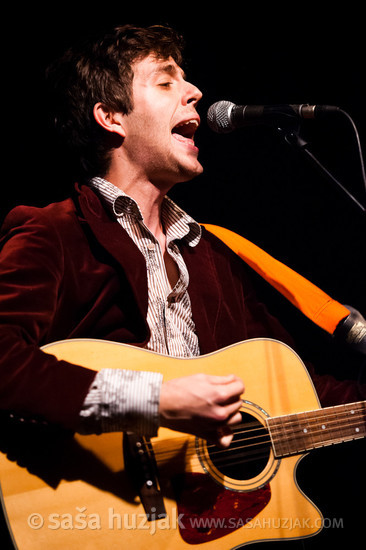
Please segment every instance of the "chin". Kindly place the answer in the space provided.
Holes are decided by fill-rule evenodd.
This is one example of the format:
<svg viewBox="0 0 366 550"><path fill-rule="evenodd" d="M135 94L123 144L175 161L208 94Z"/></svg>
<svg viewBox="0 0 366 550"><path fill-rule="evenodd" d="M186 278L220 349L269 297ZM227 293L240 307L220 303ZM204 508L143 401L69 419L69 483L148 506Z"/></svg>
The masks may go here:
<svg viewBox="0 0 366 550"><path fill-rule="evenodd" d="M201 164L197 161L194 165L183 167L181 172L184 177L184 179L179 180L181 181L188 181L198 176L203 172L203 168Z"/></svg>
<svg viewBox="0 0 366 550"><path fill-rule="evenodd" d="M151 181L154 181L157 186L163 191L166 192L177 184L187 182L193 179L198 176L203 172L203 168L201 164L196 160L193 162L184 162L186 163L178 162L176 163L174 168L168 171L164 169L165 173L163 176L162 170L157 173L155 173Z"/></svg>

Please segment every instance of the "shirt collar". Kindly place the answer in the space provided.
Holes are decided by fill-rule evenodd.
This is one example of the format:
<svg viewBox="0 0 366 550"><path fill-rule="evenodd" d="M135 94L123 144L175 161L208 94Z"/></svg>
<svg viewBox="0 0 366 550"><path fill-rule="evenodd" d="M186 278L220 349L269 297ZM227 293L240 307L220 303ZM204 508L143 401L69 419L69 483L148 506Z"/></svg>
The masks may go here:
<svg viewBox="0 0 366 550"><path fill-rule="evenodd" d="M202 233L202 228L195 220L184 211L167 196L165 196L162 207L162 217L166 232L168 243L174 240L185 240L190 246L194 247L199 243ZM134 217L136 221L143 222L143 217L139 206L135 200L113 184L106 180L100 177L94 177L89 181L89 185L97 190L117 218L128 216Z"/></svg>

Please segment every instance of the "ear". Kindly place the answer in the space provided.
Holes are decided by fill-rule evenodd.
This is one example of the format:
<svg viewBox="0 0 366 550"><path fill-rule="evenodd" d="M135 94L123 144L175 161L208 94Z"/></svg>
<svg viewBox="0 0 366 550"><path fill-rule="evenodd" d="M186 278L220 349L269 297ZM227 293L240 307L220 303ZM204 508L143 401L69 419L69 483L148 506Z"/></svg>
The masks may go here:
<svg viewBox="0 0 366 550"><path fill-rule="evenodd" d="M123 124L123 114L113 111L104 104L100 102L94 105L93 114L95 119L97 123L107 131L113 133L117 134L124 138L126 134Z"/></svg>

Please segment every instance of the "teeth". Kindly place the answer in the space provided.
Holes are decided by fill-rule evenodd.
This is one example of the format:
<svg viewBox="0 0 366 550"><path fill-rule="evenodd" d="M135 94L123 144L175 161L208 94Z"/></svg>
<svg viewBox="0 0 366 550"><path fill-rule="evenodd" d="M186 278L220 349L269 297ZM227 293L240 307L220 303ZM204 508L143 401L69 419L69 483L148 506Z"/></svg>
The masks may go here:
<svg viewBox="0 0 366 550"><path fill-rule="evenodd" d="M176 127L179 127L187 125L193 124L198 127L198 121L194 119L192 120L191 120L177 124Z"/></svg>

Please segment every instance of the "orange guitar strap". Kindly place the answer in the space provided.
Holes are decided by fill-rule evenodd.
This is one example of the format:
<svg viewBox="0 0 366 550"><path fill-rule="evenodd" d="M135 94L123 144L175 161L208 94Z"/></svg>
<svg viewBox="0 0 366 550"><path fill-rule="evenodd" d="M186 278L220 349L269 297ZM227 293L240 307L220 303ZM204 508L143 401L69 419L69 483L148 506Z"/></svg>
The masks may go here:
<svg viewBox="0 0 366 550"><path fill-rule="evenodd" d="M340 321L349 315L350 311L344 306L333 299L312 283L243 237L225 228L209 224L202 224L206 229L217 236L259 274L288 299L291 303L316 324L332 335Z"/></svg>

